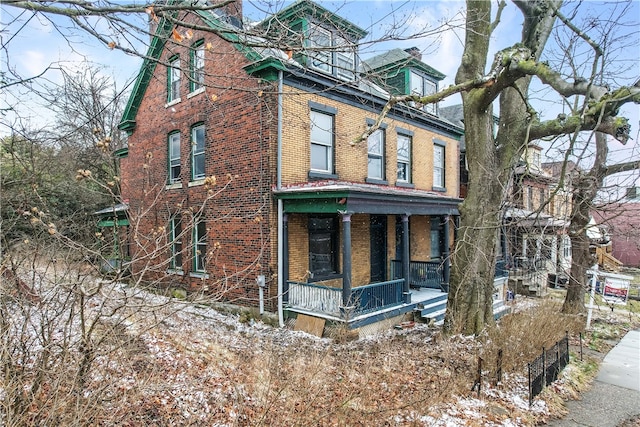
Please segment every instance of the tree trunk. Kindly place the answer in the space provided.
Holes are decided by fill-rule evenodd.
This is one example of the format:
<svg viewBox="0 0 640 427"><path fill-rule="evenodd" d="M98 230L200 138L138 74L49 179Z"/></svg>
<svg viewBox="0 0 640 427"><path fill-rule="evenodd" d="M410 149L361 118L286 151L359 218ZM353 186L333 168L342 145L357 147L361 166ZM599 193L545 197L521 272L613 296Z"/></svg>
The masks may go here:
<svg viewBox="0 0 640 427"><path fill-rule="evenodd" d="M498 232L500 228L502 212L515 166L528 142L528 126L533 118L522 94L527 94L531 77L507 73L501 80L461 93L463 104L466 153L469 172L468 196L460 207L461 225L452 259L452 271L447 313L445 319L445 331L476 334L482 331L486 325L493 323L492 300ZM456 83L472 80L485 74L488 57L489 40L500 15L500 8L495 23L491 22L491 2L467 0L465 47L461 63L456 76ZM547 40L555 18L551 8L541 7L535 2L516 2L526 19L523 25L523 46L529 49L530 58L538 59ZM492 104L500 96L500 121L496 137ZM495 61L494 67L502 67L502 61Z"/></svg>

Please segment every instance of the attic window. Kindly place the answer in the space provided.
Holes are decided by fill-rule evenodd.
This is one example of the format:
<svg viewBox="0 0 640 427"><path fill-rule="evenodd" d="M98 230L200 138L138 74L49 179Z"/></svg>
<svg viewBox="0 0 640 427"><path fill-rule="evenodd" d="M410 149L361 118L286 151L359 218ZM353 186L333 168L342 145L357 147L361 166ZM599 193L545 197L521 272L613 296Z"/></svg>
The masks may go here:
<svg viewBox="0 0 640 427"><path fill-rule="evenodd" d="M307 43L307 47L310 52L308 58L308 65L317 70L333 75L342 79L352 81L355 77L355 70L356 66L355 55L356 50L354 45L348 40L336 32L333 32L316 24L309 24Z"/></svg>
<svg viewBox="0 0 640 427"><path fill-rule="evenodd" d="M431 80L424 76L413 71L410 71L410 94L412 95L425 96L433 94L437 92L437 84ZM424 111L432 114L436 114L437 106L436 102L424 105L421 109Z"/></svg>

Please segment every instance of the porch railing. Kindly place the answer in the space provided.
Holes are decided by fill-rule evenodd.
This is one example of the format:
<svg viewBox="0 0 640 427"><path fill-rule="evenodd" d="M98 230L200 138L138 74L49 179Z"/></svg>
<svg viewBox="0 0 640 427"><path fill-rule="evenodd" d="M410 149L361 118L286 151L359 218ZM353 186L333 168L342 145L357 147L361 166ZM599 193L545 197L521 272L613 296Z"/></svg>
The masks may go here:
<svg viewBox="0 0 640 427"><path fill-rule="evenodd" d="M356 308L356 313L361 314L379 310L390 307L402 304L404 302L403 295L403 289L404 279L398 279L385 282L376 283L365 286L352 288L352 298L353 304Z"/></svg>
<svg viewBox="0 0 640 427"><path fill-rule="evenodd" d="M325 314L340 315L340 310L342 306L342 289L315 284L289 281L288 304L291 307ZM399 279L352 288L351 298L353 310L350 314L355 315L360 315L400 305L404 302L403 295L404 279Z"/></svg>
<svg viewBox="0 0 640 427"><path fill-rule="evenodd" d="M443 282L443 276L442 261L410 261L409 267L410 273L410 286L417 287L440 289ZM402 278L403 274L402 269L402 260L391 260L391 277L395 279Z"/></svg>
<svg viewBox="0 0 640 427"><path fill-rule="evenodd" d="M291 307L327 314L339 315L342 297L342 289L309 283L297 282L288 281L288 305Z"/></svg>

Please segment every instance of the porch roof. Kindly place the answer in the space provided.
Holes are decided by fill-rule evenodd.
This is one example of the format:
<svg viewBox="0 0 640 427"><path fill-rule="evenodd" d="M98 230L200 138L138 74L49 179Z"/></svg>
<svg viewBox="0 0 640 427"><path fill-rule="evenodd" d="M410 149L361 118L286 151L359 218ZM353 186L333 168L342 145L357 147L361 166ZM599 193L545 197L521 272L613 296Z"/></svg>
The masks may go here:
<svg viewBox="0 0 640 427"><path fill-rule="evenodd" d="M527 210L519 208L510 207L506 211L504 216L505 220L519 227L528 228L562 228L567 226L568 222L562 219L557 218L547 214Z"/></svg>
<svg viewBox="0 0 640 427"><path fill-rule="evenodd" d="M459 215L458 206L462 199L451 197L436 191L427 191L395 186L391 186L328 180L329 181L315 181L289 185L273 191L274 197L284 200L284 210L288 213L334 213L347 211L353 213L384 214L399 215L403 214L414 215Z"/></svg>

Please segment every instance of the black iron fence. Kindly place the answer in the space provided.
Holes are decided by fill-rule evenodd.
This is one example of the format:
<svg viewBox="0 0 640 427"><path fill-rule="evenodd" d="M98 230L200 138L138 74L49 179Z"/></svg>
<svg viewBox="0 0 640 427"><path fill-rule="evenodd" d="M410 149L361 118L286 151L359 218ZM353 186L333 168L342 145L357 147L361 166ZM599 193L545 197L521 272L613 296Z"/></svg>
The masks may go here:
<svg viewBox="0 0 640 427"><path fill-rule="evenodd" d="M528 364L529 392L529 404L531 405L535 396L541 393L545 386L555 381L562 370L569 362L569 341L567 332L566 336L555 343L551 348L547 349L543 348L541 355Z"/></svg>

